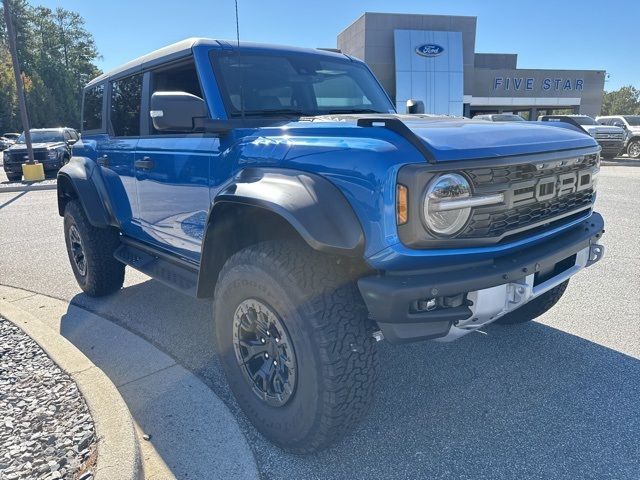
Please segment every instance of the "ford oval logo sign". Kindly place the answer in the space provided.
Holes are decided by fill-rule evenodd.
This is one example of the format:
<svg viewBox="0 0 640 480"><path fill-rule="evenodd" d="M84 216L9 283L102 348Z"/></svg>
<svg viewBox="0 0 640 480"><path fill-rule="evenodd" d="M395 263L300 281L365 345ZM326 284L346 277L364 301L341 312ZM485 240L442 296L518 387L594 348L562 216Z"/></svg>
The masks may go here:
<svg viewBox="0 0 640 480"><path fill-rule="evenodd" d="M429 57L435 57L440 55L444 52L444 48L442 46L435 44L425 44L419 46L415 48L416 53L422 56Z"/></svg>

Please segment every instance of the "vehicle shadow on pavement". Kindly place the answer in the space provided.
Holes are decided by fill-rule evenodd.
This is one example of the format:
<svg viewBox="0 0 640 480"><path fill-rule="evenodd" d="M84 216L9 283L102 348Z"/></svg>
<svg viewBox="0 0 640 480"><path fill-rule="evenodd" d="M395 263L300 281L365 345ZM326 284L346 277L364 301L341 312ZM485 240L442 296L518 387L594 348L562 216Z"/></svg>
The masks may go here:
<svg viewBox="0 0 640 480"><path fill-rule="evenodd" d="M376 398L369 415L353 434L332 449L310 456L289 455L268 442L255 431L238 408L229 391L212 348L212 323L210 304L177 294L151 280L124 289L107 299L95 300L79 294L73 302L107 315L151 341L197 375L229 405L252 447L260 470L265 478L380 479L403 478L639 478L640 432L640 360L537 322L511 327L491 326L483 333L475 333L449 345L430 342L400 346L380 343L380 374ZM193 447L191 452L193 460L208 454ZM172 455L171 448L159 448L160 455Z"/></svg>

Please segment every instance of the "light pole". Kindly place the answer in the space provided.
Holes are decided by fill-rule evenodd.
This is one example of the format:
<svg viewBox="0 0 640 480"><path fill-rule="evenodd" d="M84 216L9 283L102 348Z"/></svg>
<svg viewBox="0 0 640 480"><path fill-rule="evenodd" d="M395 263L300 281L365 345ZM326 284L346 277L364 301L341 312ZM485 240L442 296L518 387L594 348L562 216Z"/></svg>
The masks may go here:
<svg viewBox="0 0 640 480"><path fill-rule="evenodd" d="M12 17L10 10L10 0L3 0L4 12L4 17L7 30L7 35L9 47L12 59L14 73L22 124L24 132L28 158L27 159L26 165L30 166L34 166L35 162L33 152L30 131L30 127L25 98L23 85L18 58L15 33ZM25 180L33 180L44 179L44 172L41 174L33 167L25 169L23 164L23 172L25 175ZM27 177L33 176L32 179ZM27 172L31 173L28 176Z"/></svg>

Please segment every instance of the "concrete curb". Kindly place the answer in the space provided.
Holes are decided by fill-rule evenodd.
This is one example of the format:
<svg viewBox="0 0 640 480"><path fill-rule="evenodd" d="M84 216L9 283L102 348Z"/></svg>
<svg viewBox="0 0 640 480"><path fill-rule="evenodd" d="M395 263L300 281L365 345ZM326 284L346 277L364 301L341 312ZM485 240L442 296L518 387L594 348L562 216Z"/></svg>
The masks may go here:
<svg viewBox="0 0 640 480"><path fill-rule="evenodd" d="M132 418L125 402L111 380L69 341L60 335L52 334L52 329L28 312L9 302L0 300L0 315L17 326L38 343L51 359L75 381L87 404L94 422L97 441L98 457L94 480L103 480L120 479L127 480L138 480L141 475L141 459Z"/></svg>
<svg viewBox="0 0 640 480"><path fill-rule="evenodd" d="M57 190L57 183L42 184L44 185L33 184L4 186L0 185L0 193L7 193L29 191Z"/></svg>
<svg viewBox="0 0 640 480"><path fill-rule="evenodd" d="M0 315L6 310L3 301L36 317L46 333L41 334L72 344L80 355L79 365L73 364L68 368L78 372L78 384L95 372L108 377L110 386L116 388L125 404L134 425L142 472L146 480L166 480L172 478L216 478L246 480L260 480L260 476L253 452L238 423L237 419L217 394L191 371L178 364L174 358L160 350L143 337L119 325L117 319L111 320L71 303L35 292L0 284ZM125 478L107 464L110 479ZM116 295L103 300L105 305L123 300ZM93 368L86 367L87 358ZM103 469L99 456L98 467Z"/></svg>

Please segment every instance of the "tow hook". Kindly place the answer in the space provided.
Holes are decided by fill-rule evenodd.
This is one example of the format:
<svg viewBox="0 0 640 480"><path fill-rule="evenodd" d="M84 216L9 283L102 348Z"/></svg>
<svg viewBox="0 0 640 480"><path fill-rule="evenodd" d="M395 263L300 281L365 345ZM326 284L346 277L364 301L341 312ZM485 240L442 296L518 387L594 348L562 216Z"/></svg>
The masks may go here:
<svg viewBox="0 0 640 480"><path fill-rule="evenodd" d="M523 282L511 283L507 284L507 296L509 304L519 304L524 302L530 298L532 294L532 285L531 285L525 281Z"/></svg>
<svg viewBox="0 0 640 480"><path fill-rule="evenodd" d="M599 244L591 244L589 250L589 257L587 262L586 267L588 267L602 259L604 254L604 246Z"/></svg>

